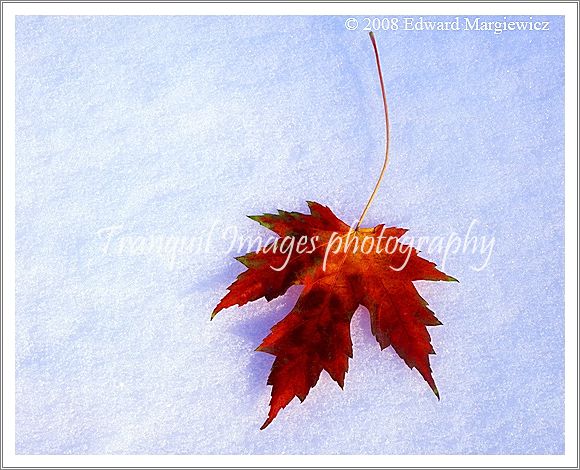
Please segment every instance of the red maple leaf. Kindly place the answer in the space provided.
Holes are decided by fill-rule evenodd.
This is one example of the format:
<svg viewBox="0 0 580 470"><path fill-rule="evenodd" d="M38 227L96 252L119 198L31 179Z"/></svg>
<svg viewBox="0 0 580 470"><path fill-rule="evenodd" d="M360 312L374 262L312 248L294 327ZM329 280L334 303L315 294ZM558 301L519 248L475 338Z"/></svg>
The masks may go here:
<svg viewBox="0 0 580 470"><path fill-rule="evenodd" d="M441 325L412 283L417 280L450 281L455 279L442 273L431 263L420 257L415 249L398 240L407 230L382 225L369 229L353 229L336 217L329 208L314 202L308 202L311 214L280 211L278 215L268 214L250 217L278 234L280 238L260 250L237 258L249 269L238 276L212 314L212 318L220 311L236 304L240 306L263 297L270 300L282 295L293 285L300 285L304 288L295 306L285 318L275 326L257 349L276 356L268 381L273 388L269 415L262 429L296 396L303 402L324 369L342 388L348 367L348 358L352 356L352 344L350 336L350 321L360 304L370 312L372 332L383 349L391 345L408 366L417 369L438 397L438 391L432 377L428 355L434 353L426 326Z"/></svg>
<svg viewBox="0 0 580 470"><path fill-rule="evenodd" d="M276 356L267 383L273 387L269 414L261 429L269 425L279 412L295 397L303 401L324 370L343 388L349 360L352 355L350 324L353 315L359 306L365 307L370 315L372 332L383 349L391 345L410 368L416 368L439 398L439 393L433 379L428 356L434 353L427 327L441 324L412 284L416 280L457 281L436 269L435 264L421 258L416 249L399 241L406 229L379 225L373 228L359 227L377 191L387 166L389 149L389 117L379 57L374 35L370 33L378 69L385 113L386 135L385 161L374 190L356 226L352 228L336 217L329 208L314 202L308 202L310 214L281 211L251 218L276 233L280 237L260 250L236 258L249 269L239 275L212 313L212 319L220 310L236 305L240 306L263 297L269 301L282 295L293 285L304 286L295 306L286 317L272 328L271 332L257 349Z"/></svg>

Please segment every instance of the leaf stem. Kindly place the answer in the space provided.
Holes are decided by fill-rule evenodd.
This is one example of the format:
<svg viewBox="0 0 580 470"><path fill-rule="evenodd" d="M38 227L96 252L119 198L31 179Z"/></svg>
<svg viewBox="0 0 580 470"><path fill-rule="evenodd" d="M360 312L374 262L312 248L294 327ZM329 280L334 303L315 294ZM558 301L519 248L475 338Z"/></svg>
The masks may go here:
<svg viewBox="0 0 580 470"><path fill-rule="evenodd" d="M386 134L385 155L384 162L379 177L372 193L361 215L355 228L355 232L358 229L364 218L372 202L375 197L384 175L388 163L390 140L390 130L388 110L386 97L378 50L374 34L373 34L372 30L369 34L374 50L380 83L384 109Z"/></svg>

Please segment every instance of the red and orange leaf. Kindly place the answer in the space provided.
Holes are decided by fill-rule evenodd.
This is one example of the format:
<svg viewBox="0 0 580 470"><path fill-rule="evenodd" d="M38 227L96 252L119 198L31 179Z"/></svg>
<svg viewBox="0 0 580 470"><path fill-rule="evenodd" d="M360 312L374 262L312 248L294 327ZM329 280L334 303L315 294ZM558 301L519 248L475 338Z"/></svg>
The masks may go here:
<svg viewBox="0 0 580 470"><path fill-rule="evenodd" d="M274 326L257 350L276 356L268 381L272 388L269 416L261 428L268 426L280 411L296 396L303 402L324 369L342 388L352 353L350 322L355 311L361 304L369 311L372 331L382 349L391 346L410 368L416 368L438 397L439 393L432 376L428 355L435 354L426 327L441 324L412 284L415 280L456 281L437 269L435 265L420 257L417 251L399 240L406 230L394 227L388 228L381 225L371 229L353 229L336 217L329 208L314 202L309 202L310 214L280 211L276 214L250 217L280 236L277 242L258 251L238 258L248 269L238 276L212 314L212 318L223 309L235 305L242 305L263 297L270 300L282 295L293 285L305 286L296 304L284 319Z"/></svg>

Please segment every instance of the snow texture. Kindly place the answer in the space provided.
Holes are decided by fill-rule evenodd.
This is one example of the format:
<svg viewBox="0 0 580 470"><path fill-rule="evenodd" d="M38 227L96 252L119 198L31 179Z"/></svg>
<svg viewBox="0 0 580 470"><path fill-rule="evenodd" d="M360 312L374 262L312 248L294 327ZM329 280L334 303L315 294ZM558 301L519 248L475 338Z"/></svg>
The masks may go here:
<svg viewBox="0 0 580 470"><path fill-rule="evenodd" d="M439 403L423 380L389 349L381 351L370 331L367 311L359 308L352 325L354 352L343 392L325 372L304 403L294 400L264 432L258 430L266 416L270 392L266 382L273 356L253 351L271 327L290 310L301 289L294 286L285 297L226 310L210 323L210 312L243 266L232 258L246 249L227 251L234 228L243 236L267 236L267 231L244 216L283 209L307 211L306 199L325 203L349 224L359 215L375 183L384 152L384 123L374 58L367 32L345 30L345 17L17 17L16 97L17 401L17 454L270 454L556 454L564 452L563 157L563 18L549 16L550 31L517 32L461 31L377 31L392 121L391 161L383 185L365 221L366 227L382 223L410 228L410 235L448 238L453 231L463 238L474 218L471 236L496 238L488 267L478 272L486 254L467 252L448 256L444 268L461 283L417 283L444 326L430 328L436 353L431 362L442 399ZM435 246L422 254L441 265L443 253ZM177 249L169 237L186 237L191 244Z"/></svg>

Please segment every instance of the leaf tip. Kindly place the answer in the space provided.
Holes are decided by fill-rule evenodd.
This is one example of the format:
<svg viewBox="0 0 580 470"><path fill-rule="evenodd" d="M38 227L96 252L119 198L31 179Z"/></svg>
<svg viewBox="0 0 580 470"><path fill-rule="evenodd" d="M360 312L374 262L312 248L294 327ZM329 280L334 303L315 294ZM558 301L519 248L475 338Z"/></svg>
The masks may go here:
<svg viewBox="0 0 580 470"><path fill-rule="evenodd" d="M319 210L324 208L329 209L327 207L317 202L309 200L306 201L306 202L312 215L316 215L314 214L321 211Z"/></svg>
<svg viewBox="0 0 580 470"><path fill-rule="evenodd" d="M210 321L214 319L217 314L222 310L224 309L223 301L223 300L215 307L211 314Z"/></svg>
<svg viewBox="0 0 580 470"><path fill-rule="evenodd" d="M247 255L242 255L234 257L234 259L242 264L248 268L250 267L249 264L249 256Z"/></svg>
<svg viewBox="0 0 580 470"><path fill-rule="evenodd" d="M439 401L440 401L440 395L438 389L436 385L435 386L434 384L432 388L433 392Z"/></svg>
<svg viewBox="0 0 580 470"><path fill-rule="evenodd" d="M271 222L267 222L268 218L273 216L273 214L265 214L263 215L247 215L248 218L257 222L264 227L268 229L272 230L274 226Z"/></svg>
<svg viewBox="0 0 580 470"><path fill-rule="evenodd" d="M256 347L254 351L258 352L271 353L267 346L262 343L257 348Z"/></svg>
<svg viewBox="0 0 580 470"><path fill-rule="evenodd" d="M260 428L260 430L263 430L273 421L274 417L270 417L270 415L262 425Z"/></svg>

